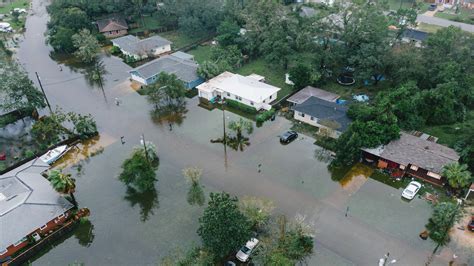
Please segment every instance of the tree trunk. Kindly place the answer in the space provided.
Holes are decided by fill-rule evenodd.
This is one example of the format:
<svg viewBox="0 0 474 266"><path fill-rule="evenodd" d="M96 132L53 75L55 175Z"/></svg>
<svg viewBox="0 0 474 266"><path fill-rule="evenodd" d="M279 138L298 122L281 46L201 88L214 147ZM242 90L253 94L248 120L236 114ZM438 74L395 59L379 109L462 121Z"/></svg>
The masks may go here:
<svg viewBox="0 0 474 266"><path fill-rule="evenodd" d="M74 208L76 208L77 210L78 205L74 195L72 192L68 195L70 195L72 202L74 206Z"/></svg>

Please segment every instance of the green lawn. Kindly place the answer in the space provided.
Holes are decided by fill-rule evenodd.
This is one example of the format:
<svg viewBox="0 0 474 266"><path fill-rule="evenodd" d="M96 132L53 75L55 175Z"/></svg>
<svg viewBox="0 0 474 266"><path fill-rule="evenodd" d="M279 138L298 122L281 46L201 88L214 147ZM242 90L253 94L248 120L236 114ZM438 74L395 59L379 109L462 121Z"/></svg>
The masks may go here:
<svg viewBox="0 0 474 266"><path fill-rule="evenodd" d="M454 21L472 24L474 24L474 11L466 8L461 8L459 13L457 14L454 13L454 10L448 10L448 9L443 12L437 12L434 17L437 17Z"/></svg>
<svg viewBox="0 0 474 266"><path fill-rule="evenodd" d="M187 52L190 54L194 55L195 60L200 64L206 61L210 60L211 54L211 46L209 45L199 45L199 46Z"/></svg>
<svg viewBox="0 0 474 266"><path fill-rule="evenodd" d="M138 18L136 18L136 20L140 25L140 27L130 30L130 33L143 32L141 31L149 30L153 30L161 27L160 21L159 18L153 15L149 15L151 16L143 16L144 25L142 25L142 19Z"/></svg>
<svg viewBox="0 0 474 266"><path fill-rule="evenodd" d="M469 132L473 132L474 126L474 110L470 110L467 114L466 120L463 122L450 125L428 126L423 128L422 131L439 138L438 143L447 145L452 147L460 140L465 138Z"/></svg>
<svg viewBox="0 0 474 266"><path fill-rule="evenodd" d="M27 9L29 5L30 0L14 0L13 2L4 6L2 5L0 5L0 14L5 14L9 13L12 9L17 8L23 8Z"/></svg>
<svg viewBox="0 0 474 266"><path fill-rule="evenodd" d="M286 96L292 92L292 87L285 83L285 75L286 71L282 68L268 63L261 58L259 59L253 60L245 64L240 68L236 70L236 73L243 75L248 75L253 73L264 76L266 80L266 82L274 86L281 88L281 89L278 93L278 100Z"/></svg>
<svg viewBox="0 0 474 266"><path fill-rule="evenodd" d="M173 42L172 47L173 50L178 50L186 46L196 42L204 38L205 37L194 37L188 36L178 31L171 31L158 34L162 37L167 39Z"/></svg>

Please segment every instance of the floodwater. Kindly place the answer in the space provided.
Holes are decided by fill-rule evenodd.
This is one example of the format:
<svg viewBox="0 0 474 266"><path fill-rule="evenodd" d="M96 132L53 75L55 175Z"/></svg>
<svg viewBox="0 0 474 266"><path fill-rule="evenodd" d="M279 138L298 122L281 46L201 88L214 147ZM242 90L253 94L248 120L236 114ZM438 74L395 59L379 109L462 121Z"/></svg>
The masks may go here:
<svg viewBox="0 0 474 266"><path fill-rule="evenodd" d="M246 195L268 198L274 201L277 213L293 217L297 214L303 214L315 226L315 255L307 261L309 265L373 265L388 251L404 265L422 265L431 250L430 241L422 243L417 237L429 215L430 207L419 198L410 203L402 202L398 196L400 191L373 180L365 178L352 177L357 183L346 180L344 186L332 180L325 161L315 159L314 139L303 135L289 145L279 145L278 135L291 127L291 123L281 116L272 122L266 122L249 136L250 145L242 151L237 151L209 141L223 136L222 110L217 109L210 111L199 107L196 98L187 100L186 113L180 116L172 115L172 127L162 118L151 117L152 105L130 88L127 72L130 68L115 57L101 56L104 69L104 90L92 83L84 71L70 64L68 60L57 62L50 58L51 49L45 43L46 21L45 0L33 0L33 14L27 19L27 30L16 56L34 81L36 71L40 75L50 102L68 111L93 114L97 122L101 136L82 145L57 164L76 177L76 198L80 206L91 209L90 224L85 224L73 235L33 260L34 265L65 265L75 262L82 262L88 265L154 265L175 248L185 249L200 242L196 230L204 207L197 203L201 195L186 182L181 172L184 167L196 166L203 169L202 188L205 195L212 191L226 191L239 197ZM129 189L117 179L122 162L128 157L134 146L138 145L142 134L156 145L160 159L155 190L144 194ZM396 219L400 230L386 230L393 220L391 208L406 219ZM239 118L236 114L225 112L226 121ZM114 104L116 97L120 102L119 106Z"/></svg>

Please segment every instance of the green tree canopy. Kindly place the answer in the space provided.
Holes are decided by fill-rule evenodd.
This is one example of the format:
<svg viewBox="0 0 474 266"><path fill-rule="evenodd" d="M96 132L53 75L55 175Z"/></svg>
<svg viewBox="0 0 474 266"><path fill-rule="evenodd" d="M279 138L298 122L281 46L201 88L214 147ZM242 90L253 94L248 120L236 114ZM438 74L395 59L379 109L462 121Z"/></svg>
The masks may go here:
<svg viewBox="0 0 474 266"><path fill-rule="evenodd" d="M53 188L58 192L64 194L69 194L72 200L74 205L77 207L77 203L75 199L74 194L76 186L75 183L75 179L71 178L71 174L65 174L60 170L51 170L48 174L48 179L50 182Z"/></svg>
<svg viewBox="0 0 474 266"><path fill-rule="evenodd" d="M220 193L210 193L210 199L202 217L199 220L200 225L198 231L197 231L203 242L203 246L214 254L217 260L223 258L236 250L250 239L251 235L251 224L245 216L239 211L238 204L238 199L224 192Z"/></svg>
<svg viewBox="0 0 474 266"><path fill-rule="evenodd" d="M467 165L463 164L456 163L452 163L447 165L443 168L442 175L446 177L449 184L452 188L459 189L464 188L468 186L474 181L472 176L471 174L467 169Z"/></svg>
<svg viewBox="0 0 474 266"><path fill-rule="evenodd" d="M455 222L459 220L460 216L459 208L456 203L450 202L442 202L434 205L433 212L428 224L426 226L429 231L430 238L440 245L445 245L450 241L449 234L449 230L451 229Z"/></svg>
<svg viewBox="0 0 474 266"><path fill-rule="evenodd" d="M92 35L88 29L83 29L78 33L73 35L72 38L73 44L76 50L74 54L84 62L86 63L90 63L94 61L100 48L100 46L96 38Z"/></svg>
<svg viewBox="0 0 474 266"><path fill-rule="evenodd" d="M144 147L136 147L132 153L130 158L126 159L122 165L122 172L119 176L119 179L127 185L130 186L139 191L142 192L148 191L154 189L154 184L157 180L155 171L158 166L158 161L156 151L149 142L147 145L147 150L145 151ZM148 156L147 158L146 152L148 152Z"/></svg>

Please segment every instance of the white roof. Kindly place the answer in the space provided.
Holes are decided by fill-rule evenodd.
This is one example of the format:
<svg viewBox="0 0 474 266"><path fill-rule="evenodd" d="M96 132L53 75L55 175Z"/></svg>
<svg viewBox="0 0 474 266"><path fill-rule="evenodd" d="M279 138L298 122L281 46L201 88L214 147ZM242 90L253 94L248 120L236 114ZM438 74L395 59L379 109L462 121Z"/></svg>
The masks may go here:
<svg viewBox="0 0 474 266"><path fill-rule="evenodd" d="M259 103L268 98L272 95L278 92L280 88L258 81L252 77L244 76L238 74L234 74L230 72L225 72L196 87L200 90L208 92L212 92L216 90L220 90L226 92L236 95L248 100Z"/></svg>

